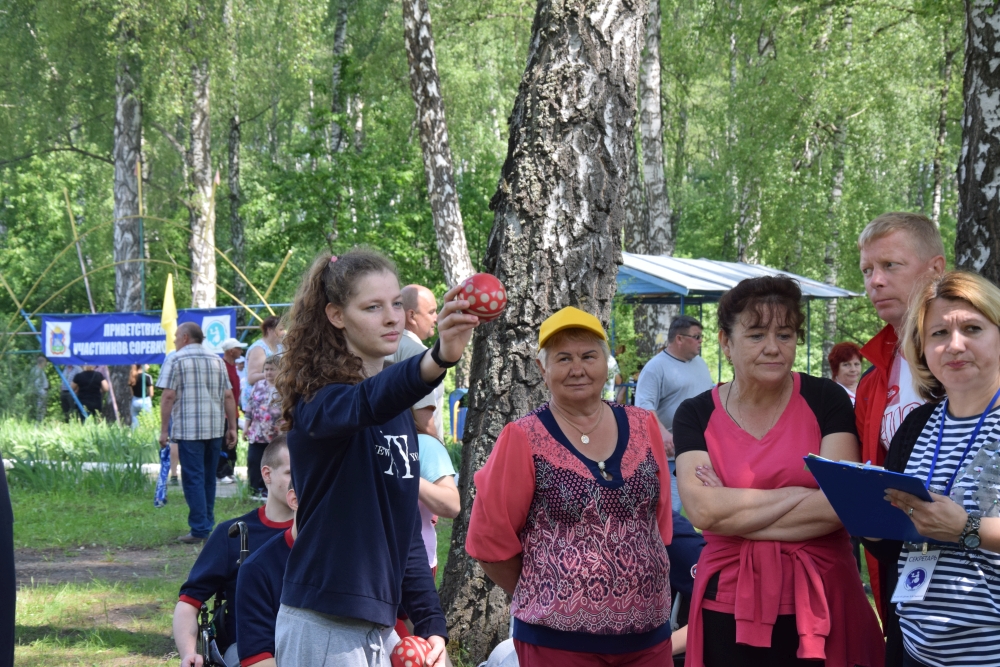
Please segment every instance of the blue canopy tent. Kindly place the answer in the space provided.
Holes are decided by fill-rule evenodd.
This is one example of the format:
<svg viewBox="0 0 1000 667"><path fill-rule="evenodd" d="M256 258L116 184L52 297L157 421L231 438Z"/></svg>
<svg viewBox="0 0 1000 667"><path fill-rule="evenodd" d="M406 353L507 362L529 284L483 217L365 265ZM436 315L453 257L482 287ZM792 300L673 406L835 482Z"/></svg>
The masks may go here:
<svg viewBox="0 0 1000 667"><path fill-rule="evenodd" d="M677 304L683 309L686 305L699 305L718 302L724 292L746 278L770 275L784 275L796 280L800 285L807 308L807 373L811 371L811 300L816 299L856 298L864 295L784 271L759 265L703 259L691 259L666 256L644 255L623 252L623 262L618 271L616 297L628 303ZM719 373L721 378L721 353Z"/></svg>

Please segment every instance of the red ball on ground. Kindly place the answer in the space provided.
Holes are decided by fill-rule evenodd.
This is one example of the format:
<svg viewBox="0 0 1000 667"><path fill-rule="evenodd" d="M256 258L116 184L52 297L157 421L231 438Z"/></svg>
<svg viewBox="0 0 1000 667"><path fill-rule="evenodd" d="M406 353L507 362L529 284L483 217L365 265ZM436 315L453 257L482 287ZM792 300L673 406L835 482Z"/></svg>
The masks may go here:
<svg viewBox="0 0 1000 667"><path fill-rule="evenodd" d="M407 636L401 640L391 652L390 659L392 667L423 667L427 656L431 652L432 648L431 644L424 638L417 636Z"/></svg>
<svg viewBox="0 0 1000 667"><path fill-rule="evenodd" d="M470 301L469 313L477 315L483 321L490 321L498 317L507 304L507 294L504 285L493 275L486 273L477 273L462 282L459 297Z"/></svg>

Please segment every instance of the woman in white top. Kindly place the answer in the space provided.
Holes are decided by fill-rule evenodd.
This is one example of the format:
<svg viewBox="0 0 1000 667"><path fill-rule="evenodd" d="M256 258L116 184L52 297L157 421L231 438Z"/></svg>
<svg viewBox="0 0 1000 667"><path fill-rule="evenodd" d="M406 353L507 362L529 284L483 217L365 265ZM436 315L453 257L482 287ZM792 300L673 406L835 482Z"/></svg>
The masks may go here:
<svg viewBox="0 0 1000 667"><path fill-rule="evenodd" d="M841 342L832 347L828 357L832 375L832 379L846 390L853 405L856 397L856 392L862 373L862 359L860 347L852 342Z"/></svg>
<svg viewBox="0 0 1000 667"><path fill-rule="evenodd" d="M285 328L277 316L271 316L264 319L261 324L262 337L249 347L246 354L247 383L251 387L264 377L264 361L283 351L282 340L285 334Z"/></svg>

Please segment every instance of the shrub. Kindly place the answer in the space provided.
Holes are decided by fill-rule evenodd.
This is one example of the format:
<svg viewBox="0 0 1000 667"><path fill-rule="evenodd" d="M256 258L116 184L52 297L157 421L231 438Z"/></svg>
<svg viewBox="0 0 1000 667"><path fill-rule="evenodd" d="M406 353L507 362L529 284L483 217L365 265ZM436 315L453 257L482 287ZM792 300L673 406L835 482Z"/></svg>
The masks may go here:
<svg viewBox="0 0 1000 667"><path fill-rule="evenodd" d="M152 493L154 481L142 468L143 463L158 463L158 446L155 439L155 426L149 422L134 431L117 425L89 420L85 423L70 423L46 422L41 424L20 420L9 419L0 422L0 450L10 466L7 474L11 488L38 491L72 490L78 492L119 494Z"/></svg>

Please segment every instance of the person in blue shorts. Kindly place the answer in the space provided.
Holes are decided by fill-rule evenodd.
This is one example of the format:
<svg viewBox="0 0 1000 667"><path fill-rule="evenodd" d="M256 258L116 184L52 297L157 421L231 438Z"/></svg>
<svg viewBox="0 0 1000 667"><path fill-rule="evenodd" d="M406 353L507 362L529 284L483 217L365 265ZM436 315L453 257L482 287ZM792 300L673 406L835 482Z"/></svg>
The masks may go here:
<svg viewBox="0 0 1000 667"><path fill-rule="evenodd" d="M434 410L433 394L419 401L412 409L415 418L420 453L421 479L418 496L418 504L421 520L421 534L432 573L436 578L438 562L436 528L439 517L453 519L458 516L461 508L459 495L455 481L456 473L447 450L441 441L424 428L427 424L416 417L424 410Z"/></svg>
<svg viewBox="0 0 1000 667"><path fill-rule="evenodd" d="M237 642L240 667L275 667L275 622L279 609L285 569L297 532L294 520L292 526L269 540L248 558L239 569L236 592L236 611L239 621L237 628ZM289 487L286 496L286 502L293 512L297 510L298 504L294 489Z"/></svg>
<svg viewBox="0 0 1000 667"><path fill-rule="evenodd" d="M201 663L197 651L198 615L202 604L210 602L216 594L223 594L228 603L223 622L217 625L217 647L228 665L236 665L236 615L231 606L235 602L236 594L240 540L228 537L229 527L237 521L246 522L249 533L249 549L252 554L274 536L281 534L292 526L293 511L287 503L286 494L291 478L287 439L282 435L273 440L263 454L261 469L264 480L269 492L266 504L242 516L220 523L207 540L180 591L180 597L173 614L173 632L182 667L198 667Z"/></svg>

